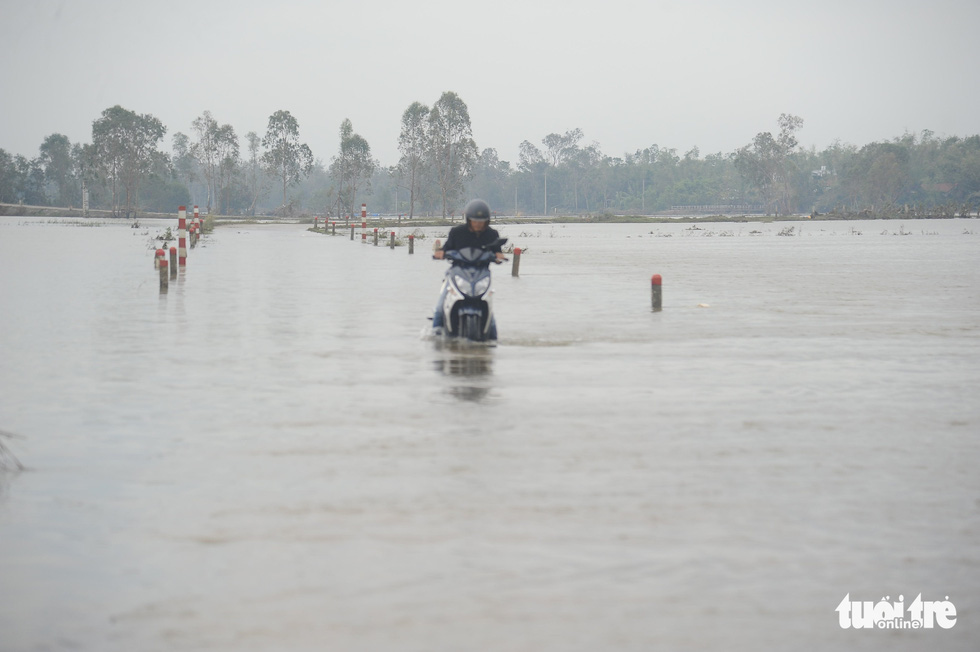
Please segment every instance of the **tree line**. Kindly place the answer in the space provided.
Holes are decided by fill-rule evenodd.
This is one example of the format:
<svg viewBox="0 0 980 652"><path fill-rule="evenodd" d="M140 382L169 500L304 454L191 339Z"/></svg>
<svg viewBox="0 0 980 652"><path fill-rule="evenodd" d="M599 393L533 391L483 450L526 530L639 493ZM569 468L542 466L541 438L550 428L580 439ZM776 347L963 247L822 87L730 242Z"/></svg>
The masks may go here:
<svg viewBox="0 0 980 652"><path fill-rule="evenodd" d="M384 166L372 156L370 145L346 118L339 127L339 148L326 164L301 140L298 120L284 109L270 116L263 135L249 130L242 141L234 128L205 111L191 123L189 131L172 134L169 153L161 149L167 130L159 119L114 105L93 121L91 143L74 143L58 132L44 138L34 159L0 150L0 202L80 208L84 194L90 207L108 209L121 216L133 216L139 211L172 212L177 205L201 204L205 212L226 215L357 215L362 202L378 213L452 217L469 197L480 196L499 214L568 215L654 214L667 211L783 214L826 213L877 215L911 214L958 215L980 208L980 136L938 138L929 130L859 147L838 142L822 150L801 148L797 136L804 119L785 113L778 118L775 133L765 130L735 152L702 155L696 146L683 154L655 144L620 156L606 155L598 142L587 143L581 128L547 134L538 141L522 140L516 164L500 160L494 148L480 149L474 141L467 104L455 93L446 92L431 106L415 101L402 113L397 164Z"/></svg>

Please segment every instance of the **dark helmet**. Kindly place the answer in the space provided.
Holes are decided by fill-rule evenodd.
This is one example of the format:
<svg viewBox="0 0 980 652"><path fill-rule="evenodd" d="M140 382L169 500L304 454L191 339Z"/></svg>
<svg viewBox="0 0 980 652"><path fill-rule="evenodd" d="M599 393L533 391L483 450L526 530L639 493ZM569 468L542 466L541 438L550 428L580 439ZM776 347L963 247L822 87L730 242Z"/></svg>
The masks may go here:
<svg viewBox="0 0 980 652"><path fill-rule="evenodd" d="M488 204L484 201L480 199L472 199L466 206L464 210L464 214L467 221L472 220L485 221L489 222L491 214Z"/></svg>

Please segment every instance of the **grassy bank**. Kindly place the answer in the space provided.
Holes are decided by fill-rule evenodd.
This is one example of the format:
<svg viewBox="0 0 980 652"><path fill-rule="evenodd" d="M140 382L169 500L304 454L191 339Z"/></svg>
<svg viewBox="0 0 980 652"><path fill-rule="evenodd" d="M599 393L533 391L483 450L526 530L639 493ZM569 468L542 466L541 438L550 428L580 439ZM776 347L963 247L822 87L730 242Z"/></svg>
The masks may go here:
<svg viewBox="0 0 980 652"><path fill-rule="evenodd" d="M813 220L844 221L848 220L933 219L948 219L956 217L976 218L977 214L964 215L946 210L925 213L885 212L834 213L806 215L701 215L697 216L657 215L623 215L610 213L583 215L531 216L498 216L493 219L496 224L561 223L567 224L590 223L735 223ZM0 203L0 216L43 217L63 217L113 219L127 219L113 215L111 210L90 209L85 216L80 208L37 206ZM260 216L252 217L207 215L204 219L204 232L210 232L215 226L223 226L274 223L313 224L313 217L305 215L293 218L283 218L271 216ZM382 216L368 221L372 228L451 226L461 223L461 217L454 220L432 217L408 219ZM176 219L176 211L169 213L160 213L140 211L137 218ZM337 219L337 229L350 228L350 224ZM355 220L353 224L359 228L360 220Z"/></svg>
<svg viewBox="0 0 980 652"><path fill-rule="evenodd" d="M39 217L60 217L114 219L127 219L118 216L114 216L112 210L94 209L88 209L87 214L79 207L63 207L37 206L18 204L0 203L0 216ZM154 218L162 218L175 217L177 213L169 214L140 211L137 217Z"/></svg>

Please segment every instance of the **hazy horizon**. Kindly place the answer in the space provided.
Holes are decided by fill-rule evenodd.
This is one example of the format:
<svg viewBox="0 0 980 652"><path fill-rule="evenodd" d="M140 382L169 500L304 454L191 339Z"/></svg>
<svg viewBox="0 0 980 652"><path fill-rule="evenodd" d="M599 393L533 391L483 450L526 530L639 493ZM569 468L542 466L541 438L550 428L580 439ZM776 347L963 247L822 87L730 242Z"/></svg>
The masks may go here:
<svg viewBox="0 0 980 652"><path fill-rule="evenodd" d="M159 118L169 130L159 149L170 153L173 133L191 134L191 122L208 109L219 123L232 125L242 142L248 130L264 134L269 115L282 108L299 121L301 138L325 164L337 152L340 122L348 117L383 165L395 165L402 112L415 100L431 106L445 90L457 93L468 105L476 143L515 165L521 140L539 145L546 134L581 128L585 145L597 141L606 155L617 156L653 145L704 154L735 151L762 131L776 131L781 112L803 117L800 145L822 149L837 141L859 146L929 129L941 137L980 134L980 85L974 63L975 25L980 23L980 3L948 0L937 2L828 2L790 7L778 2L652 2L639 6L619 0L602 3L505 0L478 12L444 0L411 4L384 1L364 3L174 1L163 7L109 0L85 2L0 0L6 18L0 28L8 53L0 77L6 98L0 107L0 149L33 158L45 136L62 132L73 142L91 142L91 125L104 109L117 105Z"/></svg>

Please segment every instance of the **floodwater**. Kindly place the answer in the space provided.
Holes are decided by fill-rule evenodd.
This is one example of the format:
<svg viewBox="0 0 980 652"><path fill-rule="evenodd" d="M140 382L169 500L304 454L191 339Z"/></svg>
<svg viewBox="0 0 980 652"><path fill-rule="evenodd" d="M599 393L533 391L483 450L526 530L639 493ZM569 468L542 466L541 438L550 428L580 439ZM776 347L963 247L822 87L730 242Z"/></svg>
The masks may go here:
<svg viewBox="0 0 980 652"><path fill-rule="evenodd" d="M444 229L422 229L415 253L312 233L301 225L224 226L189 252L186 268L162 296L149 243L177 219L128 223L6 217L0 224L0 442L28 469L0 472L0 650L19 651L510 650L976 650L980 627L980 224L975 220L744 224L500 225L501 234L525 250L517 279L506 264L495 268L498 347L447 347L423 335L446 264L427 255ZM835 610L842 601L914 600L955 604L955 627L912 630L842 630ZM663 312L650 310L650 278L663 275Z"/></svg>

